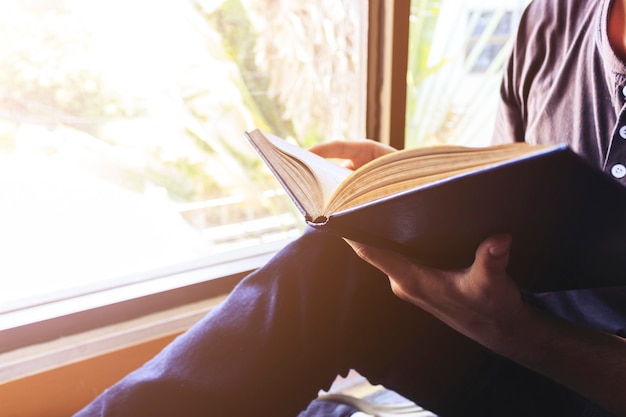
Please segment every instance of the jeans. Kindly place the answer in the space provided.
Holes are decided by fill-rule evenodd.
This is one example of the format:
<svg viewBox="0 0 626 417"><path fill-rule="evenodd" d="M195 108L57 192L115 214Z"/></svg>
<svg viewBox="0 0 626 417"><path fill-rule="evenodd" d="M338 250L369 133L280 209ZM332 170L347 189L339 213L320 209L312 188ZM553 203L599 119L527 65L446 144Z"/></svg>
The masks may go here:
<svg viewBox="0 0 626 417"><path fill-rule="evenodd" d="M308 230L303 236L283 249L266 265L242 280L225 301L150 361L107 390L76 416L220 416L254 416L295 417L315 398L319 390L328 388L337 375L355 369L375 384L382 384L441 416L578 416L588 404L576 394L495 355L451 329L420 309L395 297L385 276L356 256L343 240L323 232Z"/></svg>

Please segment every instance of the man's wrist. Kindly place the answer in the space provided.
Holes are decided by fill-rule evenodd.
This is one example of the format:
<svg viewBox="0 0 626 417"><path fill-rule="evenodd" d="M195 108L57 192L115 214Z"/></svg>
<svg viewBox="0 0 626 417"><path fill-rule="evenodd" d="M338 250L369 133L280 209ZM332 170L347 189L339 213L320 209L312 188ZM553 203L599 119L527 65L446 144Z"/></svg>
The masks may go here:
<svg viewBox="0 0 626 417"><path fill-rule="evenodd" d="M545 360L544 356L546 352L545 348L550 342L552 336L551 327L555 325L554 320L544 313L528 304L524 304L522 308L511 318L497 324L495 334L492 341L493 345L488 347L496 353L521 364L534 368L539 365Z"/></svg>

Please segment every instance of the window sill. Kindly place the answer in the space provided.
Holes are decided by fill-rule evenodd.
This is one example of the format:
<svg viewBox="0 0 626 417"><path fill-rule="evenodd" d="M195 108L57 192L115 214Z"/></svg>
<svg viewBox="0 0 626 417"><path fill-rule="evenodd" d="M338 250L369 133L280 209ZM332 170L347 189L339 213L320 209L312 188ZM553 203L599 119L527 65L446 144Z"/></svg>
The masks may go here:
<svg viewBox="0 0 626 417"><path fill-rule="evenodd" d="M8 352L0 354L0 385L15 380L78 362L150 341L182 333L222 301L227 296L220 296L168 310L152 314L139 318L87 331L44 343L25 347Z"/></svg>
<svg viewBox="0 0 626 417"><path fill-rule="evenodd" d="M177 336L194 324L225 299L228 293L245 275L266 263L287 241L260 245L255 251L229 255L230 259L221 259L219 263L190 265L185 269L103 291L97 291L77 297L0 314L0 398L7 399L3 404L3 411L25 417L47 415L52 417L72 415L91 401L105 389L150 359ZM32 401L32 392L37 392L37 401Z"/></svg>
<svg viewBox="0 0 626 417"><path fill-rule="evenodd" d="M223 256L219 263L205 264L198 262L187 264L175 272L166 271L113 288L85 293L79 296L10 311L0 314L0 353L8 352L123 322L162 311L179 307L226 294L247 274L267 262L273 254L285 245L286 241L280 241L241 253ZM0 355L0 367L3 361Z"/></svg>
<svg viewBox="0 0 626 417"><path fill-rule="evenodd" d="M0 354L0 396L3 400L3 411L9 415L32 416L46 415L51 416L71 415L86 405L105 389L152 357L168 343L196 322L226 297L213 298L139 318L70 336L38 345L30 346ZM38 401L32 401L34 391Z"/></svg>

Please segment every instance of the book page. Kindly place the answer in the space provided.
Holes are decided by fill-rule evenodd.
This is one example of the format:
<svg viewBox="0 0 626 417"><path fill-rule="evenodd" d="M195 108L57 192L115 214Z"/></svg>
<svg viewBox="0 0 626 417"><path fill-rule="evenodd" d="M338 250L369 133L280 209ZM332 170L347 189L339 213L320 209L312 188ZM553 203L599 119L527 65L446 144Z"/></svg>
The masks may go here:
<svg viewBox="0 0 626 417"><path fill-rule="evenodd" d="M319 183L324 197L323 206L325 207L334 192L343 181L346 178L352 173L352 171L339 165L310 152L273 135L263 132L263 134L273 145L281 150L285 153L293 156L302 163L306 165L313 172Z"/></svg>
<svg viewBox="0 0 626 417"><path fill-rule="evenodd" d="M532 146L526 143L512 143L480 148L473 148L449 145L407 149L383 156L363 166L341 184L336 191L327 207L327 211L324 216L424 185L489 166L545 151L546 146L538 145Z"/></svg>

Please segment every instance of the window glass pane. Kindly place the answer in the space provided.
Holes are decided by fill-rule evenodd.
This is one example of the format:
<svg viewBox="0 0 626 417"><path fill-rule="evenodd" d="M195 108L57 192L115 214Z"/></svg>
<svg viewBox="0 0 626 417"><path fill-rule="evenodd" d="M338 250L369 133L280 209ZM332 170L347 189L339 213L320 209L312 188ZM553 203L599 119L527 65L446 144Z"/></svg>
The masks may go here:
<svg viewBox="0 0 626 417"><path fill-rule="evenodd" d="M491 138L497 103L502 68L510 52L518 21L529 0L411 0L409 65L407 81L407 113L406 146L420 146L441 143L453 143L471 146L487 145Z"/></svg>
<svg viewBox="0 0 626 417"><path fill-rule="evenodd" d="M280 2L269 0L33 0L0 3L0 218L0 312L42 297L63 297L72 293L151 277L143 272L200 259L220 261L227 251L258 248L263 243L292 238L303 228L300 219L241 133L255 126L306 145L330 138L363 136L364 49L367 10L365 1L303 0Z"/></svg>

